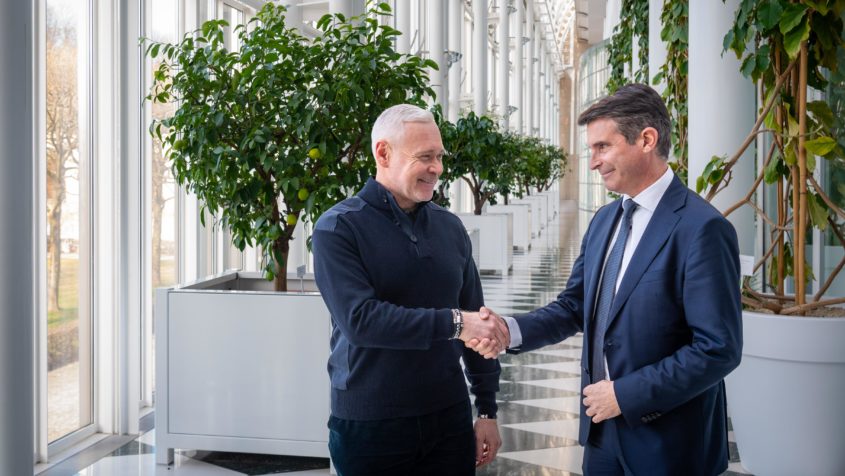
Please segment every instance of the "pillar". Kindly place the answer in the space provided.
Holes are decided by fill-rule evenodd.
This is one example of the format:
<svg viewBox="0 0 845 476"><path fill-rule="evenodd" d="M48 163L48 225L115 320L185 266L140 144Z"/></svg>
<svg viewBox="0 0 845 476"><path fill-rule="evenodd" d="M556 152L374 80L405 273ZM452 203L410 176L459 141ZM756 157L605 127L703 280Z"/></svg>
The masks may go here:
<svg viewBox="0 0 845 476"><path fill-rule="evenodd" d="M740 61L732 54L722 54L722 35L731 28L739 0L729 0L725 2L690 2L689 45L688 109L689 113L688 138L689 144L688 185L694 189L696 180L712 157L725 155L732 156L752 129L755 119L755 89L753 83L740 74ZM724 210L744 197L754 180L754 148L750 146L733 170L733 178L729 187L721 192L712 202L719 210ZM740 253L754 255L754 222L753 211L748 207L743 207L730 215L729 219L736 229L739 239Z"/></svg>
<svg viewBox="0 0 845 476"><path fill-rule="evenodd" d="M34 151L34 97L33 60L35 56L33 0L20 0L0 3L0 37L5 47L0 50L0 128L0 158L3 172L0 176L0 250L0 260L3 264L0 276L0 390L0 475L33 474L35 401L34 388L34 335L36 286L34 270L38 241L34 236L34 222L36 202L34 198L35 164L37 157Z"/></svg>
<svg viewBox="0 0 845 476"><path fill-rule="evenodd" d="M488 0L473 0L472 4L473 30L473 67L472 71L474 96L474 110L477 115L481 115L487 113L487 93L488 89L487 76L488 51L487 44L488 6Z"/></svg>
<svg viewBox="0 0 845 476"><path fill-rule="evenodd" d="M510 49L510 37L509 18L510 10L508 4L508 0L498 0L498 22L497 33L498 49L499 53L497 67L497 95L498 113L501 118L500 124L503 130L509 130L509 118L508 107L510 103L509 92L510 84L509 75L510 63L509 65Z"/></svg>

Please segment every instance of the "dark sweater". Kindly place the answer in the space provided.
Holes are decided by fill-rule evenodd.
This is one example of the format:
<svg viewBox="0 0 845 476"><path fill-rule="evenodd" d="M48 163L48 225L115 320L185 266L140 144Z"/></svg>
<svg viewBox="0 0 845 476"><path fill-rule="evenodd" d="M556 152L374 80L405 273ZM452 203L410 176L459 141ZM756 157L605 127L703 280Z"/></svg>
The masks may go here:
<svg viewBox="0 0 845 476"><path fill-rule="evenodd" d="M421 203L411 217L401 210L390 193L371 178L358 195L340 202L320 217L315 226L312 241L316 281L332 317L331 355L327 366L331 381L331 406L334 417L352 420L376 420L429 414L469 399L459 359L462 355L479 413L495 414L500 366L497 360L486 360L457 340L449 340L454 331L451 309L478 310L483 304L483 295L468 236L462 223L454 214L430 202Z"/></svg>

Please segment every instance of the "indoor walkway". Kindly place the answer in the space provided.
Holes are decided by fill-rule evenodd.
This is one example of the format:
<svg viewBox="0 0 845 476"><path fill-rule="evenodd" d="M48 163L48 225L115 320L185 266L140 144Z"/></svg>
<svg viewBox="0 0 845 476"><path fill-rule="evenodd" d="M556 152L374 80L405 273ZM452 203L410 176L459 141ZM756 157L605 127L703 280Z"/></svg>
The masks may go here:
<svg viewBox="0 0 845 476"><path fill-rule="evenodd" d="M478 471L478 475L560 476L581 474L582 449L577 443L579 399L581 340L579 335L543 350L516 355L501 356L502 371L498 419L504 444L497 459L488 466ZM529 311L552 300L564 286L579 249L581 232L574 202L564 202L561 207L561 214L533 241L530 251L515 254L513 269L509 275L482 275L486 304L497 312L512 314ZM283 473L291 475L328 475L328 459L303 458L196 451L178 451L173 467L156 466L154 459L154 430L147 433L78 473L85 476L102 475L258 475ZM738 462L735 443L731 443L731 463L727 475L746 474ZM75 474L60 465L44 474Z"/></svg>

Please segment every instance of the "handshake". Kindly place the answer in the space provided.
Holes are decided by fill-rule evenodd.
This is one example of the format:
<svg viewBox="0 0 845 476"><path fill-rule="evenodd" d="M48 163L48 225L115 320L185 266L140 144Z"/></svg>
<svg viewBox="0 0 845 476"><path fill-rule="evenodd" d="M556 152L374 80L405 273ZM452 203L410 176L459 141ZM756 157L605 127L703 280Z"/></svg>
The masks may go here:
<svg viewBox="0 0 845 476"><path fill-rule="evenodd" d="M459 338L464 342L466 347L474 350L487 359L495 358L510 345L510 334L508 326L503 318L488 308L482 307L478 312L462 312L463 318L463 326Z"/></svg>

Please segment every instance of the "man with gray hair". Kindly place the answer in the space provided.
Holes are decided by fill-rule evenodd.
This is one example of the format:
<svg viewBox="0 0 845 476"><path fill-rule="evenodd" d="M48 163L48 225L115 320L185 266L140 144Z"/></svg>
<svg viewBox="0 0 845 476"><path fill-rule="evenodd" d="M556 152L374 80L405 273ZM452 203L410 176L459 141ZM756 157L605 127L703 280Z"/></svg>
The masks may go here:
<svg viewBox="0 0 845 476"><path fill-rule="evenodd" d="M500 342L508 332L500 320L482 320L476 311L483 305L482 289L465 228L454 214L430 202L442 170L445 153L439 130L431 113L413 105L396 105L381 113L372 130L372 147L377 173L356 196L342 201L323 214L316 224L312 239L316 281L332 317L331 353L328 366L331 383L330 453L339 475L473 475L476 467L491 462L501 445L496 421L499 361L486 359L462 345L472 337ZM478 418L473 427L470 400L460 362L462 356L474 398Z"/></svg>

